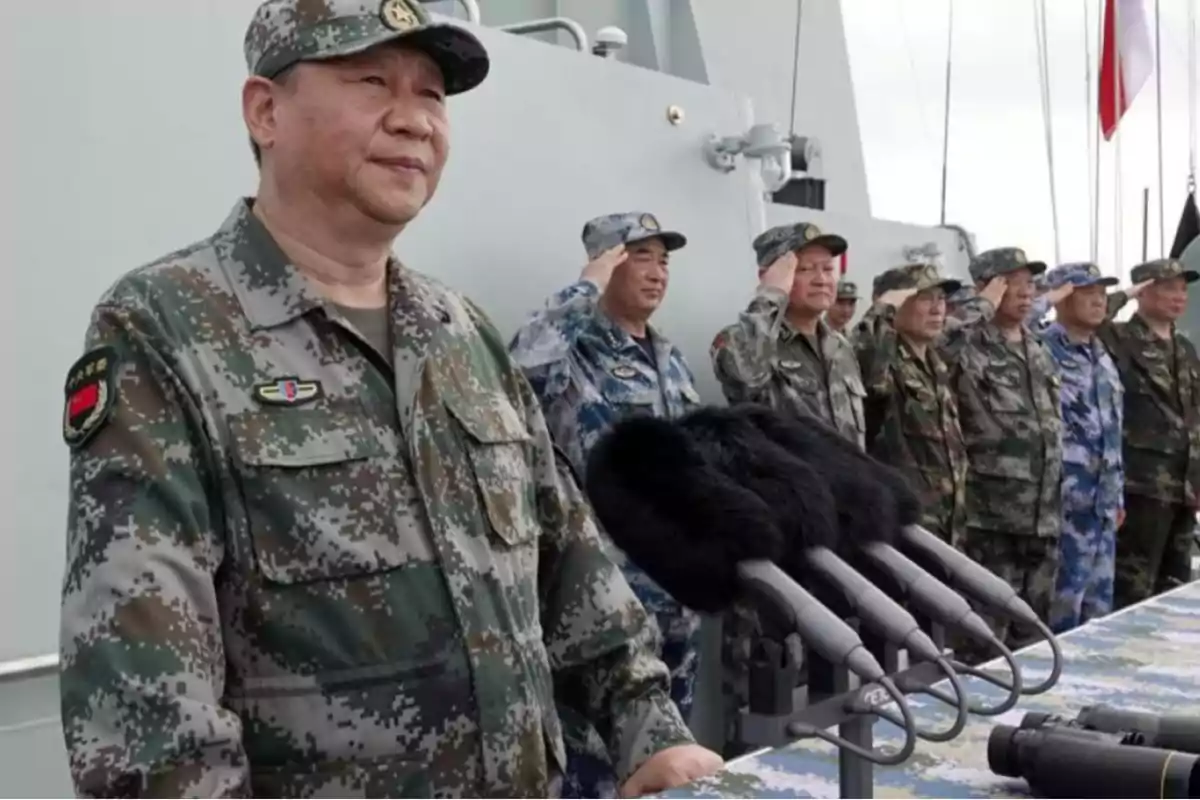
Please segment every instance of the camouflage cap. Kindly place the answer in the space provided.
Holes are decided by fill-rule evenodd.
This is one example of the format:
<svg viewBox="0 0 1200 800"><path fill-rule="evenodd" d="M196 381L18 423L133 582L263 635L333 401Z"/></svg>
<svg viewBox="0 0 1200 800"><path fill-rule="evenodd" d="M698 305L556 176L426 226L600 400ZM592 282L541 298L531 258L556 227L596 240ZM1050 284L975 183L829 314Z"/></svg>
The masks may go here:
<svg viewBox="0 0 1200 800"><path fill-rule="evenodd" d="M948 296L958 292L963 286L960 281L943 277L935 265L922 263L913 263L890 269L876 277L873 283L873 295L877 297L889 291L912 289L919 291L940 287Z"/></svg>
<svg viewBox="0 0 1200 800"><path fill-rule="evenodd" d="M621 244L627 245L653 238L659 238L667 250L672 251L684 247L687 242L686 237L676 231L663 231L655 216L644 212L635 211L604 215L594 218L585 223L581 237L589 258L594 259L605 251Z"/></svg>
<svg viewBox="0 0 1200 800"><path fill-rule="evenodd" d="M951 293L947 298L947 306L956 306L964 304L970 301L976 297L977 293L973 286L964 285L956 291Z"/></svg>
<svg viewBox="0 0 1200 800"><path fill-rule="evenodd" d="M843 254L849 248L846 240L841 236L823 233L816 224L801 222L772 227L755 238L752 245L756 253L758 267L763 268L767 267L777 259L790 251L796 251L808 246L823 246L835 256Z"/></svg>
<svg viewBox="0 0 1200 800"><path fill-rule="evenodd" d="M488 73L490 64L486 49L471 32L455 24L434 22L418 0L267 0L260 4L246 32L244 50L248 68L252 74L272 78L297 62L316 61L359 53L386 42L400 41L425 53L438 65L443 74L447 94L456 94L470 90L482 82Z"/></svg>
<svg viewBox="0 0 1200 800"><path fill-rule="evenodd" d="M838 282L836 298L839 300L856 300L859 298L857 285L854 281L842 280Z"/></svg>
<svg viewBox="0 0 1200 800"><path fill-rule="evenodd" d="M1131 270L1130 279L1134 285L1149 280L1158 281L1182 276L1188 284L1195 282L1200 276L1197 271L1186 268L1182 262L1177 259L1160 259L1138 265Z"/></svg>
<svg viewBox="0 0 1200 800"><path fill-rule="evenodd" d="M1079 287L1098 285L1109 287L1115 285L1119 282L1117 278L1102 275L1097 265L1089 262L1073 262L1057 266L1046 274L1046 289L1054 289L1069 284Z"/></svg>
<svg viewBox="0 0 1200 800"><path fill-rule="evenodd" d="M1029 269L1031 273L1035 277L1046 271L1047 266L1044 262L1028 260L1024 251L1019 248L1008 247L988 250L976 255L969 267L970 277L977 282L984 282L996 277L1006 275L1021 269Z"/></svg>

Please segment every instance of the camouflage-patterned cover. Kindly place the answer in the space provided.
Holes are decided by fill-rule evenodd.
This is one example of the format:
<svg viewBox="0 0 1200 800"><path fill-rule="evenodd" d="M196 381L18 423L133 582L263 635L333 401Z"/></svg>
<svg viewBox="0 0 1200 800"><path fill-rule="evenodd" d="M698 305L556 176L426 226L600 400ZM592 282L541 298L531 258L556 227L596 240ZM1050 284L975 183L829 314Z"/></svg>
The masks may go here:
<svg viewBox="0 0 1200 800"><path fill-rule="evenodd" d="M633 211L603 215L592 219L585 223L581 237L589 259L595 259L604 252L618 245L626 245L654 238L660 239L668 252L676 250L686 246L687 240L685 236L677 231L663 230L659 221L653 214L640 211Z"/></svg>
<svg viewBox="0 0 1200 800"><path fill-rule="evenodd" d="M1131 270L1130 277L1131 283L1136 284L1149 280L1160 280L1183 277L1188 284L1200 279L1200 272L1189 269L1178 259L1160 259L1137 265Z"/></svg>
<svg viewBox="0 0 1200 800"><path fill-rule="evenodd" d="M855 282L847 280L840 280L837 285L836 296L837 300L857 300L859 296L857 284Z"/></svg>
<svg viewBox="0 0 1200 800"><path fill-rule="evenodd" d="M1059 638L1066 659L1062 680L1047 694L1022 698L1014 710L995 717L972 716L964 733L947 744L918 741L915 755L899 767L874 767L874 796L883 798L976 797L1030 797L1025 781L997 776L987 766L987 741L994 724L1019 725L1026 712L1040 712L1073 717L1086 705L1105 704L1125 710L1178 715L1200 715L1200 669L1197 665L1196 642L1200 640L1200 583L1193 583L1142 604L1092 622ZM676 798L839 797L837 751L825 743L806 740L793 745L753 754L729 763L721 773L659 795ZM922 695L908 696L917 719L931 728L945 727L952 719L948 707ZM1041 679L1049 670L1049 651L1046 645L1036 645L1017 655L1029 684ZM1002 700L1002 691L975 678L965 678L966 690L983 702ZM886 722L876 722L874 729L878 742L900 744L899 729Z"/></svg>
<svg viewBox="0 0 1200 800"><path fill-rule="evenodd" d="M483 44L466 29L454 24L433 22L419 0L267 0L258 7L245 35L244 56L251 74L272 78L297 62L348 56L386 42L399 40L426 53L442 70L447 94L458 94L472 89L486 78L491 64Z"/></svg>
<svg viewBox="0 0 1200 800"><path fill-rule="evenodd" d="M949 368L936 347L928 347L922 359L894 328L895 307L873 308L857 326L853 340L867 394L866 409L866 448L874 457L901 470L922 499L922 525L945 540L958 545L964 531L967 454Z"/></svg>
<svg viewBox="0 0 1200 800"><path fill-rule="evenodd" d="M977 283L986 283L996 277L1003 276L1021 269L1029 269L1035 278L1046 272L1047 265L1040 261L1030 261L1022 248L1004 247L988 250L977 254L969 266L970 277Z"/></svg>
<svg viewBox="0 0 1200 800"><path fill-rule="evenodd" d="M622 779L659 748L691 740L668 695L667 671L652 654L658 632L607 555L582 494L554 452L537 400L485 315L468 299L394 262L389 267L394 375L357 345L342 319L290 264L243 200L215 236L124 276L98 302L87 332L87 348L112 347L112 418L72 451L66 564L61 615L62 721L74 784L81 795L251 796L548 796L564 758L555 700L570 696L601 731Z"/></svg>
<svg viewBox="0 0 1200 800"><path fill-rule="evenodd" d="M863 445L865 432L863 405L865 393L853 348L844 336L831 329L823 319L818 324L819 353L786 319L787 295L777 288L760 287L751 303L739 316L738 322L725 328L715 337L710 349L710 356L717 379L728 402L757 402L788 413L804 414L829 424L847 438Z"/></svg>
<svg viewBox="0 0 1200 800"><path fill-rule="evenodd" d="M758 235L752 242L759 268L768 267L776 260L787 253L798 250L809 245L822 246L829 250L834 256L842 255L848 248L848 244L844 238L838 235L824 232L816 224L805 222L798 222L773 227Z"/></svg>

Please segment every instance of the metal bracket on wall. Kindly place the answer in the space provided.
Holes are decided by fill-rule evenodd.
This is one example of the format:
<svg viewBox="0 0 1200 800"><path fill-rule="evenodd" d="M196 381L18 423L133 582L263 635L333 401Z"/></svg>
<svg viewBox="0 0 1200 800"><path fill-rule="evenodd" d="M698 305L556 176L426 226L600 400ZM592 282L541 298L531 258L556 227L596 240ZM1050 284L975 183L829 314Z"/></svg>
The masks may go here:
<svg viewBox="0 0 1200 800"><path fill-rule="evenodd" d="M741 155L747 159L760 159L764 186L771 193L783 187L791 177L791 145L773 123L754 124L746 133L739 136L728 136L722 137L712 134L704 141L703 152L706 162L713 168L726 173L732 172L736 167L736 156Z"/></svg>
<svg viewBox="0 0 1200 800"><path fill-rule="evenodd" d="M480 8L476 0L456 0L463 8L465 12L467 21L473 24L482 24ZM420 0L420 2L427 3L433 2L436 0Z"/></svg>
<svg viewBox="0 0 1200 800"><path fill-rule="evenodd" d="M537 19L500 26L500 30L515 34L536 33L560 30L565 31L571 35L575 42L578 50L585 52L589 51L588 37L582 26L574 20L564 17L550 17L552 18Z"/></svg>

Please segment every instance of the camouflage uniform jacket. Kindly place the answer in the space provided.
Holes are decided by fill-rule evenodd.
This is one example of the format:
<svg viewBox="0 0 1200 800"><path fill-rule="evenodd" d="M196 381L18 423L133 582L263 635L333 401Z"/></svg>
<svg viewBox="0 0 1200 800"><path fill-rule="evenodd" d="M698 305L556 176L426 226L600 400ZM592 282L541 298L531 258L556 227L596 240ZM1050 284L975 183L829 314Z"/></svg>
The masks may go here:
<svg viewBox="0 0 1200 800"><path fill-rule="evenodd" d="M894 329L895 307L871 308L856 329L854 342L867 392L866 409L866 449L875 457L902 470L922 498L924 526L950 542L957 543L963 532L967 455L960 424L957 401L950 383L950 370L935 347L927 348L925 358L919 358Z"/></svg>
<svg viewBox="0 0 1200 800"><path fill-rule="evenodd" d="M1056 539L1061 531L1062 428L1058 367L1049 351L1032 330L1025 328L1022 342L1009 342L991 319L948 329L939 348L952 370L952 381L959 404L960 418L969 459L966 495L966 529L987 532Z"/></svg>
<svg viewBox="0 0 1200 800"><path fill-rule="evenodd" d="M1102 518L1115 518L1124 505L1124 472L1122 448L1123 414L1123 385L1115 364L1098 336L1087 343L1078 343L1071 340L1059 323L1043 324L1050 305L1044 296L1036 299L1029 319L1058 366L1061 383L1061 400L1063 440L1063 503L1065 508L1091 512Z"/></svg>
<svg viewBox="0 0 1200 800"><path fill-rule="evenodd" d="M648 329L655 353L653 364L641 346L599 310L600 292L594 283L581 279L552 296L544 309L533 315L517 333L509 347L514 361L523 369L543 407L545 418L555 443L565 452L579 475L585 474L587 457L593 445L618 419L637 413L664 418L677 418L701 402L694 385L693 375L681 352L656 330Z"/></svg>
<svg viewBox="0 0 1200 800"><path fill-rule="evenodd" d="M62 719L74 784L81 794L309 796L547 796L564 761L554 691L572 693L606 737L622 777L659 749L691 739L667 695L667 672L650 651L656 632L604 549L582 495L556 457L536 399L482 312L465 298L393 262L388 268L395 371L304 281L242 201L215 236L122 277L96 305L86 347L102 349L117 399L108 423L71 452L67 557L61 615Z"/></svg>
<svg viewBox="0 0 1200 800"><path fill-rule="evenodd" d="M864 390L854 349L845 337L834 331L822 320L817 324L820 353L786 321L787 295L777 288L760 288L747 309L741 313L738 322L722 330L715 338L710 349L710 357L724 394L730 403L757 402L779 410L808 415L829 424L848 438L864 446L865 426L863 411Z"/></svg>
<svg viewBox="0 0 1200 800"><path fill-rule="evenodd" d="M1108 322L1098 332L1116 362L1124 387L1124 455L1126 492L1168 503L1196 505L1200 480L1200 363L1191 341L1177 332L1169 342L1155 335L1137 313L1128 322ZM1120 308L1120 300L1110 304L1110 313Z"/></svg>
<svg viewBox="0 0 1200 800"><path fill-rule="evenodd" d="M579 474L583 476L591 447L621 418L637 414L675 419L700 404L691 372L679 350L653 329L648 330L655 353L654 364L632 336L612 322L599 308L599 290L594 283L581 279L552 296L544 309L535 314L518 332L510 345L513 361L522 367L540 401L554 442L565 452ZM663 657L672 673L672 696L684 716L690 713L696 676L699 615L681 605L615 547L611 553L644 606L655 615L663 638Z"/></svg>

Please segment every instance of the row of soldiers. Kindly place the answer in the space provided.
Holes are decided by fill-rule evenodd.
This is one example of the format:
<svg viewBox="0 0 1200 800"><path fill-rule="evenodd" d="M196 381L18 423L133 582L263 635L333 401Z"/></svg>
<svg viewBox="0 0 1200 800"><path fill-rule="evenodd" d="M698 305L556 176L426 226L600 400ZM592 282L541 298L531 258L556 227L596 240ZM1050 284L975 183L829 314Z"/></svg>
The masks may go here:
<svg viewBox="0 0 1200 800"><path fill-rule="evenodd" d="M728 402L755 402L823 421L908 477L923 500L923 525L1009 581L1057 632L1111 610L1116 566L1116 604L1127 605L1187 579L1187 551L1193 520L1197 396L1193 388L1200 363L1191 344L1172 327L1185 308L1187 285L1198 277L1170 259L1135 268L1133 288L1105 296L1115 279L1102 277L1094 264L1066 264L1051 271L1016 247L981 252L970 264L971 287L946 277L933 264L913 263L891 269L875 278L870 307L859 324L843 332L854 312L857 290L839 278L838 259L848 248L846 239L805 222L774 227L753 240L759 278L754 296L735 322L717 333L710 350L712 366ZM601 216L585 224L582 237L589 261L577 280L554 294L518 331L509 348L539 397L554 441L582 475L591 447L617 420L634 413L675 419L700 403L692 370L678 348L649 323L669 285L671 255L688 242L682 233L663 229L652 213L630 212ZM686 720L693 700L699 620L621 555L614 553L630 583L659 624L675 702ZM582 734L571 744L573 789L591 797L606 794L600 753ZM749 655L749 631L727 616L723 650L726 694L737 695ZM1115 323L1112 316L1133 297L1140 306L1130 323ZM998 619L997 634L1013 647L1025 642ZM964 642L966 659L984 657Z"/></svg>

